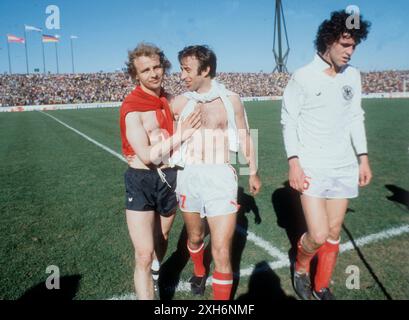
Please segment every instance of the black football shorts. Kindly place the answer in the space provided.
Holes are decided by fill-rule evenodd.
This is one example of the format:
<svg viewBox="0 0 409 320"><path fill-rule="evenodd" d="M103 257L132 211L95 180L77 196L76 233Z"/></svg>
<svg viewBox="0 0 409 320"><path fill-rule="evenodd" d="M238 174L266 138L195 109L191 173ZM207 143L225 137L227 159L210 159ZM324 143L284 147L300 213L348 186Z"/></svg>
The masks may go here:
<svg viewBox="0 0 409 320"><path fill-rule="evenodd" d="M156 170L137 169L129 167L124 174L126 194L126 209L136 211L155 211L164 216L170 216L176 211L177 201L175 192L177 173L177 169L171 168L167 168L162 170L168 183L163 181Z"/></svg>

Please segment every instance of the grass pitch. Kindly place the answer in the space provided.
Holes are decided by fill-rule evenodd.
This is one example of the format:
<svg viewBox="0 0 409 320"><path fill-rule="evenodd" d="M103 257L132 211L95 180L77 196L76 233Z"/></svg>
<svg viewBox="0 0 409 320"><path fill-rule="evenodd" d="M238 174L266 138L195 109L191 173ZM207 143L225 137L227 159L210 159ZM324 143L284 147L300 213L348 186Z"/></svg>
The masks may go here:
<svg viewBox="0 0 409 320"><path fill-rule="evenodd" d="M0 113L0 256L0 299L64 298L73 299L105 299L122 296L133 292L133 253L125 222L123 174L126 168L126 164L40 112ZM287 191L283 185L287 178L287 166L279 121L280 113L280 102L248 102L246 108L251 128L258 128L258 149L260 173L263 185L261 193L254 199L249 196L246 177L241 176L239 181L244 191L241 196L246 205L239 217L241 232L237 232L234 244L234 270L249 270L253 265L262 271L249 275L241 274L234 299L255 298L273 299L294 297L288 266L272 269L265 263L278 261L251 239L250 233L287 255L290 245L288 227L294 224L282 203ZM407 128L409 116L409 99L377 99L364 101L369 152L374 178L370 186L360 190L360 197L351 201L342 236L344 242L409 224L408 192L409 188L409 132ZM409 299L408 260L409 233L403 233L398 236L387 238L341 253L333 279L334 294L341 299ZM120 154L118 109L86 109L48 112L53 116ZM179 214L171 232L169 246L162 273L176 284L189 279L193 267L183 250L177 250L179 240L183 243L182 220ZM49 275L45 269L52 264L59 267L62 287L58 292L46 290L44 284ZM348 276L345 269L350 265L358 266L360 273L360 289L348 289L345 284ZM188 291L166 291L162 297L168 299L196 299ZM211 299L211 288L207 287L204 299Z"/></svg>

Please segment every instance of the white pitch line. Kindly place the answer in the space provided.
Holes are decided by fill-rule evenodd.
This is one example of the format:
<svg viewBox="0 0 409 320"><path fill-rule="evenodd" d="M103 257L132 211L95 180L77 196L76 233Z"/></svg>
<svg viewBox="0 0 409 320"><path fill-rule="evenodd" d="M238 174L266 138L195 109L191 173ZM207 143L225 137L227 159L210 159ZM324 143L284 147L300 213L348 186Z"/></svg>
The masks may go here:
<svg viewBox="0 0 409 320"><path fill-rule="evenodd" d="M133 293L128 293L130 294L125 294L121 296L115 296L109 299L106 300L137 300L136 295Z"/></svg>
<svg viewBox="0 0 409 320"><path fill-rule="evenodd" d="M236 230L240 233L244 235L247 235L247 240L251 241L256 245L262 248L263 249L273 257L275 257L279 259L280 260L286 259L287 255L282 252L277 248L273 246L267 241L258 236L252 232L241 227L242 226L236 225Z"/></svg>
<svg viewBox="0 0 409 320"><path fill-rule="evenodd" d="M355 242L357 246L363 246L382 240L387 239L407 233L409 233L409 225L405 225L393 228L382 231L378 233L368 235L357 239ZM270 269L275 270L290 266L290 262L287 257L286 259L277 262L273 262L269 263ZM131 293L113 297L107 300L125 300L129 299L132 300L136 299L136 295ZM254 272L255 267L256 266L252 265L245 269L240 269L240 277L244 277L249 276ZM340 245L340 253L341 253L355 249L351 241L345 243ZM185 281L181 281L177 287L175 291L190 291L190 284ZM209 277L206 282L206 286L211 284L211 277Z"/></svg>
<svg viewBox="0 0 409 320"><path fill-rule="evenodd" d="M384 231L366 236L362 237L355 241L356 245L359 246L363 246L370 243L381 240L386 239L406 233L409 233L409 225L404 225L404 226L388 229ZM351 241L348 242L340 245L340 251L341 253L345 251L354 249L354 247Z"/></svg>
<svg viewBox="0 0 409 320"><path fill-rule="evenodd" d="M269 263L269 267L273 270L275 270L290 266L290 263L287 256L284 260L271 262ZM250 276L254 271L255 267L254 265L250 265L252 266L240 270L240 277L243 276L243 277Z"/></svg>
<svg viewBox="0 0 409 320"><path fill-rule="evenodd" d="M263 249L267 252L273 257L280 259L286 258L286 255L278 249L274 247L267 241L257 236L253 233L245 230L237 225L237 228L241 228L238 231L244 234L247 232L247 238ZM53 119L67 128L73 131L92 143L93 143L99 147L125 162L127 162L123 156L114 151L108 147L98 142L85 134L74 128L65 123L57 118L45 112L39 111L41 113Z"/></svg>
<svg viewBox="0 0 409 320"><path fill-rule="evenodd" d="M41 113L53 119L69 129L73 131L81 136L87 140L93 143L104 150L125 162L127 162L125 158L124 157L113 150L91 138L85 134L74 128L65 123L53 116L49 114L42 111L38 111Z"/></svg>

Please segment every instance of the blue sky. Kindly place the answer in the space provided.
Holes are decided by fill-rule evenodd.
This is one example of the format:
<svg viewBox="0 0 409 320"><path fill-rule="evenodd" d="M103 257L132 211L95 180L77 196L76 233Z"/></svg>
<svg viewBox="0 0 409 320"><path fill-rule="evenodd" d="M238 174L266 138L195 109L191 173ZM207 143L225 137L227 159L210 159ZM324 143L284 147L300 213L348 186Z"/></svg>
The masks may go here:
<svg viewBox="0 0 409 320"><path fill-rule="evenodd" d="M173 65L172 71L178 71L177 52L185 46L193 44L207 44L214 49L218 57L218 71L243 72L271 72L275 65L272 53L275 0L209 0L205 1L169 0L38 0L0 0L0 73L8 72L6 33L24 37L24 24L43 28L45 34L61 34L61 41L58 46L61 72L71 72L70 34L80 37L74 41L75 67L77 72L114 71L123 68L127 55L127 51L141 41L152 42L161 47ZM409 69L409 24L407 14L409 10L409 1L405 0L386 1L382 0L283 0L290 46L288 68L290 72L310 61L314 53L313 41L319 23L329 16L330 11L346 8L350 4L357 5L364 17L372 22L372 28L367 40L359 46L351 62L364 71L394 69ZM35 68L42 70L42 60L40 34L35 32L29 32L27 37L31 72ZM26 69L24 45L10 43L13 72L24 73ZM60 10L60 30L47 30L45 23L48 16L45 11L48 5L57 5ZM45 44L46 65L47 71L55 72L56 68L54 44Z"/></svg>

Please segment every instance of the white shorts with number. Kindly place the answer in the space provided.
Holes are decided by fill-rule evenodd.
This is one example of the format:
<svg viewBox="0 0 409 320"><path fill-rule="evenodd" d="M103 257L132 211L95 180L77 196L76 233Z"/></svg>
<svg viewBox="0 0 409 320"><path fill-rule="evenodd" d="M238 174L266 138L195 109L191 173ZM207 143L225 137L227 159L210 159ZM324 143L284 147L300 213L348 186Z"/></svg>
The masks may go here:
<svg viewBox="0 0 409 320"><path fill-rule="evenodd" d="M237 199L238 183L235 169L229 164L195 164L193 165L186 165L183 170L178 170L176 192L180 210L184 212L198 212L202 218L236 213L238 209Z"/></svg>
<svg viewBox="0 0 409 320"><path fill-rule="evenodd" d="M353 164L339 168L303 168L306 178L304 182L304 189L303 194L314 197L323 198L343 199L354 198L358 196L359 170L358 164Z"/></svg>

